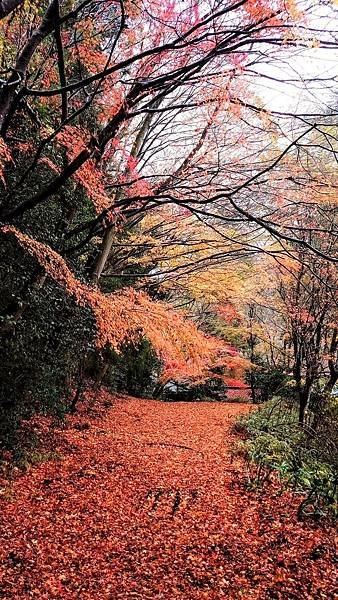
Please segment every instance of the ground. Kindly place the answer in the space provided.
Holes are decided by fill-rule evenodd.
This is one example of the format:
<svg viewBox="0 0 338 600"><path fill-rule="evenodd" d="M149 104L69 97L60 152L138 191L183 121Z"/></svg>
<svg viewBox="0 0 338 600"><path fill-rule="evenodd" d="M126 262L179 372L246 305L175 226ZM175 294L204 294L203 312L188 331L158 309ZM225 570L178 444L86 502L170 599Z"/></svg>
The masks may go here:
<svg viewBox="0 0 338 600"><path fill-rule="evenodd" d="M247 489L243 460L233 454L238 438L232 425L238 415L252 409L247 405L216 403L165 403L127 398L114 398L104 391L96 400L96 404L81 406L79 414L71 417L52 434L43 418L27 425L27 433L41 438L51 453L48 460L29 469L24 473L16 469L10 472L11 481L2 480L0 548L1 566L0 599L120 600L137 599L191 600L204 599L234 599L334 600L334 529L330 526L297 521L297 506L299 499L275 485L258 492Z"/></svg>

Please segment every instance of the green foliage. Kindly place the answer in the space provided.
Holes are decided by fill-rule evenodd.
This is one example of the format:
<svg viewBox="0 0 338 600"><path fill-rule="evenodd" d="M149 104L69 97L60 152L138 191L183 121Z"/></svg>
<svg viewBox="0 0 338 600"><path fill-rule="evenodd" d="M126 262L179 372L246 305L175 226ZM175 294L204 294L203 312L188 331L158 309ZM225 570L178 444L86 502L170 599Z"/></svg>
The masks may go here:
<svg viewBox="0 0 338 600"><path fill-rule="evenodd" d="M129 394L142 397L151 394L155 385L160 369L160 363L155 354L149 342L144 338L138 345L128 344L124 349L122 354L116 357L110 371L110 378L117 391L126 390Z"/></svg>
<svg viewBox="0 0 338 600"><path fill-rule="evenodd" d="M276 368L272 369L269 365L265 364L263 360L257 357L255 358L255 367L248 374L246 379L249 384L254 386L256 393L256 402L261 403L265 402L270 398L276 394L279 396L286 396L290 397L290 389L288 386L288 382L290 378L282 369Z"/></svg>
<svg viewBox="0 0 338 600"><path fill-rule="evenodd" d="M333 425L332 412L338 413L338 404L337 400L329 402L322 416L320 428L315 431L310 428L300 428L297 423L297 412L292 404L282 400L274 400L267 403L251 414L241 419L237 426L248 435L247 439L240 444L240 448L246 457L249 485L255 487L263 484L276 474L285 484L290 486L303 496L298 512L300 518L307 514L317 518L328 513L334 516L338 516L338 496L337 427Z"/></svg>
<svg viewBox="0 0 338 600"><path fill-rule="evenodd" d="M13 243L2 243L0 253L0 264L4 264L6 259L10 258L8 270L0 270L0 281L1 289L5 290L0 299L1 325L9 325L1 337L0 354L0 438L7 447L15 446L18 426L21 420L29 418L33 413L54 414L61 418L68 409L73 386L78 374L78 366L81 355L85 351L93 336L94 328L93 318L89 311L76 305L59 286L47 278L42 285L34 287L33 283L39 273L34 262ZM18 310L22 311L18 320L14 320Z"/></svg>
<svg viewBox="0 0 338 600"><path fill-rule="evenodd" d="M223 339L235 347L243 351L247 351L247 334L245 330L240 323L237 324L235 320L231 325L227 323L222 319L214 315L210 315L207 321L207 325L206 329L212 334L217 336L221 339Z"/></svg>
<svg viewBox="0 0 338 600"><path fill-rule="evenodd" d="M196 384L190 383L183 383L171 382L161 390L160 396L162 400L167 401L226 401L226 393L227 387L219 377L209 377L205 382Z"/></svg>
<svg viewBox="0 0 338 600"><path fill-rule="evenodd" d="M36 261L12 239L5 235L1 235L0 256L0 284L2 292L0 299L0 445L18 450L21 443L19 428L21 421L37 413L52 414L60 418L68 411L79 379L81 362L92 342L95 334L94 318L90 310L78 306L60 286L47 277ZM69 181L59 195L54 195L50 202L41 204L20 219L18 229L25 232L59 252L66 248L65 233L68 228L93 217L95 213L93 206L81 187ZM45 157L34 170L26 173L24 185L18 185L15 202L10 195L4 194L3 205L9 208L37 192L48 183L53 174L48 161L61 169L65 158L62 150L51 147ZM14 150L15 169L9 169L6 173L8 188L16 186L27 169L27 154ZM76 275L83 279L91 247L73 254L69 262ZM34 132L29 129L23 129L19 118L16 124L19 137L29 142ZM67 244L75 247L82 239L76 235Z"/></svg>
<svg viewBox="0 0 338 600"><path fill-rule="evenodd" d="M124 391L132 395L140 397L151 396L161 369L161 364L147 339L142 339L138 345L130 344L126 345L119 355L111 350L107 350L103 353L99 354L95 352L88 358L86 370L87 374L94 378L98 384L103 383L112 391Z"/></svg>

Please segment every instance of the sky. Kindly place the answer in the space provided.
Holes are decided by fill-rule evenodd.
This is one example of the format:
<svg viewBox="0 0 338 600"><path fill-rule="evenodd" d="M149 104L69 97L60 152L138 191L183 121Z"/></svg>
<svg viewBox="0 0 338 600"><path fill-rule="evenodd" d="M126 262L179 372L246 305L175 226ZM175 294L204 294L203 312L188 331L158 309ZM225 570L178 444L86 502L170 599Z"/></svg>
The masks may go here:
<svg viewBox="0 0 338 600"><path fill-rule="evenodd" d="M279 64L262 64L256 69L266 75L280 80L297 79L303 82L298 84L272 81L261 78L256 81L257 92L266 104L266 108L273 110L296 112L310 112L322 107L338 107L338 43L336 49L321 47L319 40L332 41L338 40L338 1L337 8L333 5L312 7L308 16L308 23L310 27L320 30L322 32L314 35L314 47L304 48L294 48L285 50L282 54ZM310 79L317 79L317 83L306 81Z"/></svg>

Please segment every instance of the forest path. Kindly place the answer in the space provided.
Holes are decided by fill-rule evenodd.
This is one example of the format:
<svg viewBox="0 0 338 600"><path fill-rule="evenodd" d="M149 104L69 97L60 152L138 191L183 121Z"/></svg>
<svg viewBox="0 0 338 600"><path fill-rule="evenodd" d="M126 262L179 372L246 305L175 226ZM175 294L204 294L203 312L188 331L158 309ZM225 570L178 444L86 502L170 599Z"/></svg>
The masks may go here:
<svg viewBox="0 0 338 600"><path fill-rule="evenodd" d="M61 460L51 460L34 467L25 474L16 473L12 484L2 489L0 547L1 566L0 599L120 600L137 599L191 600L200 599L255 599L314 600L334 598L332 531L296 521L296 504L290 492L281 494L276 486L259 493L246 490L242 460L231 455L237 440L232 425L237 416L251 409L247 405L212 403L164 403L126 398L116 399L102 392L99 403L89 410L85 406L53 435L48 432L44 419L37 420L34 426L36 435L45 436L45 444L52 446L57 441Z"/></svg>

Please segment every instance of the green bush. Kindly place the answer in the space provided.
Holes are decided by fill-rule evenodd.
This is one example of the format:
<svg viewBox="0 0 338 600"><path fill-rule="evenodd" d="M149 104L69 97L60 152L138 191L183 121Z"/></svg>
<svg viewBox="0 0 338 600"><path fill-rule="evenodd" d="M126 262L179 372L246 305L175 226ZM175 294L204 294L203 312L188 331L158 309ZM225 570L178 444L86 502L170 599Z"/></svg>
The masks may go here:
<svg viewBox="0 0 338 600"><path fill-rule="evenodd" d="M318 431L299 427L297 423L297 412L292 404L280 399L270 401L251 414L241 419L237 426L247 434L247 438L240 443L240 451L245 455L249 486L259 486L270 479L273 475L277 474L282 482L291 487L304 496L298 511L299 517L310 515L314 517L319 517L329 513L336 517L338 513L338 489L337 448L334 431L336 426L332 419L333 401L326 406L326 415L322 414L321 427Z"/></svg>
<svg viewBox="0 0 338 600"><path fill-rule="evenodd" d="M185 401L189 402L204 401L225 401L227 398L227 387L224 383L221 378L215 377L211 377L202 383L184 382L171 382L162 388L159 395L160 398L165 401Z"/></svg>
<svg viewBox="0 0 338 600"><path fill-rule="evenodd" d="M79 362L95 332L93 318L90 311L79 306L55 283L47 277L42 286L33 290L26 299L27 304L16 322L11 323L11 318L7 316L12 302L14 312L20 308L25 289L36 272L36 264L15 244L10 243L5 240L0 249L0 265L5 264L6 258L11 257L8 270L0 270L0 286L4 291L0 299L1 324L10 325L3 332L0 339L0 442L6 447L12 447L16 445L18 427L22 419L27 419L35 413L50 414L62 417L69 407L74 386L78 377Z"/></svg>
<svg viewBox="0 0 338 600"><path fill-rule="evenodd" d="M256 357L255 368L247 374L247 383L254 387L255 393L256 403L263 403L276 394L280 396L290 395L290 390L288 387L289 376L281 369L277 368L273 369L257 358Z"/></svg>
<svg viewBox="0 0 338 600"><path fill-rule="evenodd" d="M151 396L157 383L161 368L161 364L148 340L143 339L137 344L126 344L119 354L110 349L106 349L100 353L93 351L87 360L86 373L96 381L98 386L101 383L107 386L110 390L119 392L123 391L135 396L144 397Z"/></svg>

